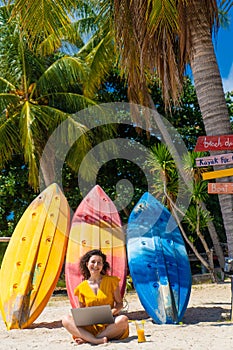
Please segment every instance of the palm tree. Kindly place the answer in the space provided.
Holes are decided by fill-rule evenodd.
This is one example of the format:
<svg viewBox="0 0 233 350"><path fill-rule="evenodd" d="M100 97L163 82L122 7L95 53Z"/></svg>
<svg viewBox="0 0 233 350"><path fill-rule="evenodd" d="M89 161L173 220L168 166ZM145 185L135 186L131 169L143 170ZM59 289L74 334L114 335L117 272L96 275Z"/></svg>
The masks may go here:
<svg viewBox="0 0 233 350"><path fill-rule="evenodd" d="M0 69L0 166L4 167L5 163L15 154L23 153L25 161L29 168L29 184L38 190L39 170L39 165L43 172L45 184L48 185L55 177L54 160L55 154L51 151L49 161L44 160L39 164L40 157L47 140L58 125L65 120L69 120L69 130L67 130L67 139L72 130L83 134L87 128L69 115L89 105L94 105L93 101L83 96L86 72L84 63L79 58L63 56L56 60L51 57L42 57L37 55L30 50L26 39L23 35L17 18L8 22L12 9L4 6L0 10L1 25L0 30L0 54L2 63ZM76 144L77 154L81 157L91 145L87 137L81 137Z"/></svg>
<svg viewBox="0 0 233 350"><path fill-rule="evenodd" d="M215 126L221 124L222 134L227 134L231 132L231 128L220 76L214 52L211 34L213 26L218 25L218 10L216 1L180 1L176 2L164 1L147 2L139 0L132 2L127 0L115 1L112 8L112 0L104 2L105 15L108 7L109 24L111 21L111 8L114 9L114 23L116 31L115 39L121 56L122 71L127 75L129 100L148 106L154 110L154 103L151 98L148 89L150 78L154 76L153 72L155 68L162 83L163 97L168 105L171 98L176 101L182 89L183 75L186 63L190 63L194 77L198 99L206 129L208 135L219 133ZM227 206L227 211L231 210L231 197L221 195L220 200L228 242L231 235L231 219L229 215L225 215ZM233 4L233 1L221 1L222 14L226 13ZM216 234L213 224L209 221L208 225L214 239ZM222 267L224 261L221 250L217 249L220 262ZM200 98L206 95L206 86L208 86L208 98ZM169 134L164 136L169 141ZM214 73L202 74L210 71ZM212 110L210 118L208 112ZM204 53L203 57L198 53ZM199 64L199 58L203 63ZM213 117L216 123L211 121ZM193 30L196 36L194 39Z"/></svg>
<svg viewBox="0 0 233 350"><path fill-rule="evenodd" d="M186 40L190 40L192 49L188 57L192 69L196 91L207 135L220 135L232 133L228 111L223 90L221 78L218 67L212 41L210 27L217 15L216 1L211 2L211 7L208 3L203 4L203 1L194 1L186 8L188 21L187 25L188 29ZM229 256L233 256L233 240L232 229L233 225L232 216L233 205L232 196L228 195L219 196L219 200L228 244L228 250ZM224 178L217 181L222 182L226 181Z"/></svg>
<svg viewBox="0 0 233 350"><path fill-rule="evenodd" d="M132 2L124 0L114 2L115 8L116 37L122 58L122 67L128 73L129 95L132 100L147 105L154 108L149 97L147 86L147 80L151 73L155 69L161 81L165 102L168 104L170 98L177 99L181 90L181 82L186 63L190 63L194 79L197 96L207 135L231 134L231 127L220 75L212 41L212 29L218 25L218 12L217 1L190 0L170 1L136 1ZM232 213L233 207L232 196L222 194L219 198L228 244L229 255L233 257L233 237L232 233L233 221ZM233 1L228 1L228 8L232 5ZM226 5L226 1L222 1L222 6Z"/></svg>

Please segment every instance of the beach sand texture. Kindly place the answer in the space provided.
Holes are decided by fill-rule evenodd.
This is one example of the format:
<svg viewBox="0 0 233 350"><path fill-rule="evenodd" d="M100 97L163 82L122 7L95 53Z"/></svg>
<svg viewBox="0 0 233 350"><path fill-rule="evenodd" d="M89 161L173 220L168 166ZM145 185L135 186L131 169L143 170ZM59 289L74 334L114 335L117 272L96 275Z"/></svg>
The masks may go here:
<svg viewBox="0 0 233 350"><path fill-rule="evenodd" d="M221 349L228 350L232 350L233 346L233 322L229 321L230 317L231 303L231 284L229 280L220 284L207 284L193 285L189 302L182 324L176 325L160 325L154 324L141 305L136 293L127 293L125 297L125 312L128 316L130 320L129 326L130 332L129 338L123 341L113 341L106 344L96 346L88 344L77 345L73 342L71 337L62 326L61 319L64 315L70 312L70 304L67 296L52 296L48 304L36 321L28 329L7 331L2 318L0 318L0 349L5 350L18 350L37 349L62 350L79 349L104 348L121 350L125 349L182 350L217 350ZM145 325L145 333L147 342L143 343L138 343L135 325L133 321L142 319L146 320Z"/></svg>

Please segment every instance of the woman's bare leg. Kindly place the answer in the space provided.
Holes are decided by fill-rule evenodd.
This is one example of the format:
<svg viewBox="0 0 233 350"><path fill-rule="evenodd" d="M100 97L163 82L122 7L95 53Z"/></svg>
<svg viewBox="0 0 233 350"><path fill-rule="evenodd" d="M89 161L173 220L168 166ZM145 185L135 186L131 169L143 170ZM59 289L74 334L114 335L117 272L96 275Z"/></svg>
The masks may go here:
<svg viewBox="0 0 233 350"><path fill-rule="evenodd" d="M63 326L67 329L66 330L74 336L83 340L86 342L94 344L100 344L107 343L108 340L106 336L100 337L96 337L92 334L81 327L77 327L74 322L72 316L68 315L62 321ZM81 345L81 341L76 343L80 343Z"/></svg>
<svg viewBox="0 0 233 350"><path fill-rule="evenodd" d="M124 315L120 315L115 318L115 322L113 324L109 324L102 332L97 335L97 338L101 338L105 337L108 339L117 339L124 334L124 333L128 327L128 317Z"/></svg>

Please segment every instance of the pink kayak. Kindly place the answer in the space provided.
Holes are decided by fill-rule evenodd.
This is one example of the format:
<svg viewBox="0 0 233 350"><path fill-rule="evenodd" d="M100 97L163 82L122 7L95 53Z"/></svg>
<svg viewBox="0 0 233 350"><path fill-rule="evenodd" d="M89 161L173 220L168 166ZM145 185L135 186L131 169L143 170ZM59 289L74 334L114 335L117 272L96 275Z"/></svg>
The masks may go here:
<svg viewBox="0 0 233 350"><path fill-rule="evenodd" d="M75 287L81 282L83 278L79 270L79 263L80 257L84 255L87 251L94 249L100 249L106 256L111 268L109 274L120 278L120 285L122 297L124 295L126 283L126 273L127 261L125 243L125 236L117 209L112 201L98 184L87 194L74 213L72 221L68 244L65 269L67 291L72 307L78 307L78 301L74 294Z"/></svg>

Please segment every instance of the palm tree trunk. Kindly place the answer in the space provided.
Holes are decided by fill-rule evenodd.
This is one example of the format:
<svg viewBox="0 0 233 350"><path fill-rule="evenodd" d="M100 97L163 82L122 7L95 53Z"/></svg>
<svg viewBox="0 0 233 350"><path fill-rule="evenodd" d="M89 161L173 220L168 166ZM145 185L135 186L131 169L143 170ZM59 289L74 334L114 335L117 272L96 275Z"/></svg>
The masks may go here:
<svg viewBox="0 0 233 350"><path fill-rule="evenodd" d="M217 281L214 271L213 259L213 255L211 251L209 249L204 237L200 232L201 231L197 230L197 234L202 243L205 250L208 258L208 262L206 261L198 251L194 244L190 241L186 233L181 224L179 219L178 214L180 210L172 200L167 193L165 193L167 198L168 198L172 206L172 210L171 211L178 224L180 230L182 234L184 239L190 247L195 255L199 259L202 264L210 273L212 281L215 282Z"/></svg>
<svg viewBox="0 0 233 350"><path fill-rule="evenodd" d="M194 2L193 6L188 6L188 15L187 17L189 22L190 34L193 49L190 61L198 100L204 123L207 136L208 135L217 135L231 134L230 121L227 108L220 74L213 46L211 34L209 28L209 24L204 13L203 2L200 0ZM228 245L228 252L229 256L233 257L233 236L232 232L233 222L233 217L232 213L233 207L233 200L231 195L220 194L219 199ZM221 182L226 181L220 179L217 181ZM216 126L218 126L218 131L216 134Z"/></svg>
<svg viewBox="0 0 233 350"><path fill-rule="evenodd" d="M212 221L209 221L208 224L208 229L211 239L213 243L214 250L217 256L220 267L222 270L224 269L225 261L222 247L221 246L219 240L219 238L214 225ZM207 211L205 204L202 201L201 205L203 210Z"/></svg>

